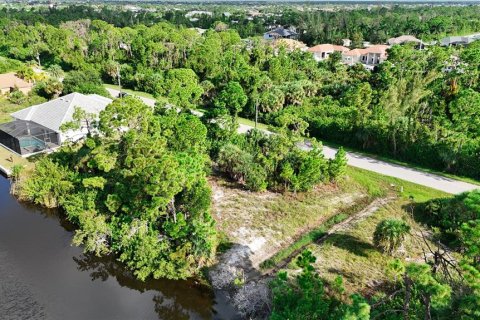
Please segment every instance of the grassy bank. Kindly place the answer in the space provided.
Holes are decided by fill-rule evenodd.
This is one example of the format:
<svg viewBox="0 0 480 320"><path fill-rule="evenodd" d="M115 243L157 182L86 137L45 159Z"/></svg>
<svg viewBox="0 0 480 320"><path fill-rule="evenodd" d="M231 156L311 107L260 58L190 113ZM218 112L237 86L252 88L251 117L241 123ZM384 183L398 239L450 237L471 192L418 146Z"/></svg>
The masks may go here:
<svg viewBox="0 0 480 320"><path fill-rule="evenodd" d="M361 210L370 202L370 198L362 198L356 203L332 216L319 226L308 232L302 235L290 245L280 250L273 256L260 264L260 268L265 271L272 268L280 266L286 261L288 261L292 256L300 253L308 245L315 242L327 234L328 230L335 225L347 219L351 215Z"/></svg>
<svg viewBox="0 0 480 320"><path fill-rule="evenodd" d="M122 87L122 92L124 92L128 94L146 98L156 100L156 98L152 95L148 93L140 91L130 90L132 89L127 89ZM104 84L104 87L116 90L120 90L120 88L118 85L108 84Z"/></svg>
<svg viewBox="0 0 480 320"><path fill-rule="evenodd" d="M412 200L422 202L433 198L447 196L445 193L404 181L399 179L381 175L376 173L352 167L348 167L347 172L347 177L341 183L343 190L347 191L350 189L357 190L361 190L365 197L360 201L345 210L339 212L311 231L298 237L293 243L277 252L275 255L261 263L261 268L266 269L273 268L281 265L294 254L321 238L332 226L343 221L353 214L360 211L376 198L384 197L390 194L398 197L400 202Z"/></svg>
<svg viewBox="0 0 480 320"><path fill-rule="evenodd" d="M238 117L238 123L241 124L253 127L255 127L255 122L245 118ZM257 123L257 128L261 130L269 130L269 126L265 124L261 123Z"/></svg>
<svg viewBox="0 0 480 320"><path fill-rule="evenodd" d="M411 235L407 239L404 246L396 256L407 261L423 261L423 250L425 245L419 236L426 229L411 217L412 201L421 202L434 198L450 196L442 192L397 179L360 169L349 167L347 177L343 183L346 189L353 188L357 189L361 186L370 199L388 196L395 196L396 200L392 201L364 219L356 222L350 227L332 234L321 243L316 243L332 226L344 220L363 206L338 213L310 232L303 235L290 245L281 249L272 257L261 264L265 268L271 268L286 265L286 269L292 271L298 269L294 262L297 253L306 249L312 251L317 258L316 268L321 276L328 282L333 281L339 275L344 278L346 289L350 292L361 292L366 295L371 295L386 278L385 269L393 257L381 253L373 244L373 233L377 224L382 220L388 218L404 219L412 228Z"/></svg>
<svg viewBox="0 0 480 320"><path fill-rule="evenodd" d="M371 153L361 150L349 147L341 146L347 151L352 152L378 160L411 168L416 170L425 172L465 182L475 184L480 186L480 181L472 178L448 173L418 165L406 162L390 157ZM326 146L337 148L342 145L328 141L322 140L322 143Z"/></svg>
<svg viewBox="0 0 480 320"><path fill-rule="evenodd" d="M12 103L4 96L0 96L0 123L4 123L13 120L10 114L22 109L29 107L29 106L42 103L47 100L34 94L31 94L24 99L26 100L19 104Z"/></svg>

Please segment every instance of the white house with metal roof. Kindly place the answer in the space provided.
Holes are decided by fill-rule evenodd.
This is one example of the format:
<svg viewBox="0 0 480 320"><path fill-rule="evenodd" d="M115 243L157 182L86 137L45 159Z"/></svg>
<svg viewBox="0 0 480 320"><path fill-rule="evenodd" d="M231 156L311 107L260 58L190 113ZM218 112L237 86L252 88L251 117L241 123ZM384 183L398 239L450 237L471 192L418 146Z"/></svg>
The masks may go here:
<svg viewBox="0 0 480 320"><path fill-rule="evenodd" d="M440 44L443 46L449 46L466 45L470 44L470 43L475 41L480 40L480 33L476 33L478 34L474 34L463 36L452 36L446 37L440 40Z"/></svg>
<svg viewBox="0 0 480 320"><path fill-rule="evenodd" d="M77 107L82 109L89 114L98 115L113 100L96 94L85 95L80 93L72 93L53 100L26 108L16 112L10 115L16 120L27 121L39 124L57 133L59 144L67 141L76 141L84 137L88 132L86 124L82 124L81 130L71 130L64 132L60 129L63 124L73 121L73 115Z"/></svg>

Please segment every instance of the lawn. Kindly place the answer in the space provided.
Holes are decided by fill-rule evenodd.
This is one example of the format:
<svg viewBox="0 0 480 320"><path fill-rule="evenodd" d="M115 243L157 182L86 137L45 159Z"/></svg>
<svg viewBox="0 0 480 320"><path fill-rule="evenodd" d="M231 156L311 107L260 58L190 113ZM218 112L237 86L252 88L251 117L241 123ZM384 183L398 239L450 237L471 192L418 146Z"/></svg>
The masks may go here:
<svg viewBox="0 0 480 320"><path fill-rule="evenodd" d="M238 117L238 123L246 125L253 127L255 127L255 122L245 118ZM269 130L269 126L262 123L257 123L257 128L263 130Z"/></svg>
<svg viewBox="0 0 480 320"><path fill-rule="evenodd" d="M213 177L210 182L213 190L213 198L212 213L217 223L217 229L233 243L248 247L252 250L250 257L253 267L258 268L260 263L270 257L283 248L287 247L300 237L317 227L340 212L348 211L351 207L360 204L364 205L366 194L361 186L345 188L339 185L330 184L318 187L314 190L303 193L294 193L252 192L242 189L235 184L218 177Z"/></svg>
<svg viewBox="0 0 480 320"><path fill-rule="evenodd" d="M24 102L20 104L16 104L11 102L5 97L0 95L0 123L10 122L13 118L9 115L12 113L30 106L33 105L42 103L47 100L43 98L32 94L27 97L27 98Z"/></svg>
<svg viewBox="0 0 480 320"><path fill-rule="evenodd" d="M18 155L7 149L1 145L0 146L0 166L1 166L11 171L14 165L21 165L25 167L25 172L29 172L33 169L34 165L33 162L29 161L29 160Z"/></svg>
<svg viewBox="0 0 480 320"><path fill-rule="evenodd" d="M122 91L127 93L131 95L135 95L137 96L155 100L157 99L152 95L148 93L140 91L137 91L129 89L122 88ZM103 85L107 88L118 90L119 90L119 86L117 85L109 84L105 84Z"/></svg>
<svg viewBox="0 0 480 320"><path fill-rule="evenodd" d="M315 266L319 273L327 282L331 282L339 275L343 277L345 286L349 293L360 292L368 296L378 289L379 285L387 280L386 269L389 263L394 258L380 252L373 244L373 233L377 224L385 218L393 218L402 219L408 222L412 229L410 235L397 255L401 260L422 262L424 243L420 236L422 231L426 231L423 226L412 218L412 200L420 202L439 197L449 197L446 193L420 186L394 178L383 176L379 174L356 168L349 167L347 171L348 175L344 181L343 189L348 191L351 187L358 191L360 185L371 198L396 195L395 199L364 219L353 223L349 227L336 232L329 236L321 244L316 241L333 225L332 220L328 221L280 251L265 264L269 267L290 261L285 270L292 272L298 269L294 262L295 260L290 254L299 250L307 249L313 252L317 259ZM345 219L353 212L347 211L344 215L340 212L337 216L335 223ZM282 261L282 259L289 257L287 261Z"/></svg>

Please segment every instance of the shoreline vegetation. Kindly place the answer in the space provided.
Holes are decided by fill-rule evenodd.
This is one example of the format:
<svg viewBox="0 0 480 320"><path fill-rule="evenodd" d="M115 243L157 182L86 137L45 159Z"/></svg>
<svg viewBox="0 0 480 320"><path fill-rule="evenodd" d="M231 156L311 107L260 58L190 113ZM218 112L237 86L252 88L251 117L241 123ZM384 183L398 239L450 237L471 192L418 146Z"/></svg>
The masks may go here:
<svg viewBox="0 0 480 320"><path fill-rule="evenodd" d="M290 6L266 7L257 12L236 10L231 17L213 6L211 14L194 14L194 21L185 10L145 11L136 15L119 7L66 6L32 10L0 9L0 57L0 69L35 84L28 96L15 87L0 98L0 122L9 120L7 114L22 107L75 92L108 96L117 86L104 83L121 83L126 96L116 99L97 115L76 109L71 121L63 124L61 130L87 130L84 139L68 142L51 154L35 156L26 168L12 166L12 192L19 198L40 206L61 209L67 220L76 227L72 242L89 254L99 256L112 255L139 280L198 278L227 293L228 300L245 319L413 319L480 318L480 191L474 191L453 196L402 180L347 166L346 150L339 148L334 158L326 159L322 151L322 139L399 163L410 162L428 172L445 171L444 176L459 175L478 184L480 176L480 40L464 46L445 46L429 42L444 36L478 31L480 7L400 7L304 12ZM272 23L295 28L298 38L310 46L324 42L339 43L348 36L353 49L386 42L390 37L408 33L429 41L420 47L412 42L389 47L387 59L368 70L360 63L347 65L338 52L317 61L310 51L295 50L277 41L264 40L262 35ZM238 134L239 125L254 126L252 119L258 119L258 129ZM298 147L309 136L309 148ZM271 127L275 134L263 131Z"/></svg>

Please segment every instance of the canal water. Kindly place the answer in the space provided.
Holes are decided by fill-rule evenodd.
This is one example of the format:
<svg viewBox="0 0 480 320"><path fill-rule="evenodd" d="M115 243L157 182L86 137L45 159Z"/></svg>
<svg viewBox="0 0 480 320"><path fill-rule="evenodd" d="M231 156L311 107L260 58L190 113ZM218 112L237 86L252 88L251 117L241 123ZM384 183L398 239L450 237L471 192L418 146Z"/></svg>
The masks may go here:
<svg viewBox="0 0 480 320"><path fill-rule="evenodd" d="M211 291L192 280L186 281L154 280L143 282L137 280L111 257L101 258L83 254L81 248L71 245L73 227L53 210L44 210L29 204L19 203L9 192L9 181L0 174L0 320L19 319L69 319L74 320L99 319L103 320L158 319L228 319L236 317L221 295L216 295Z"/></svg>

